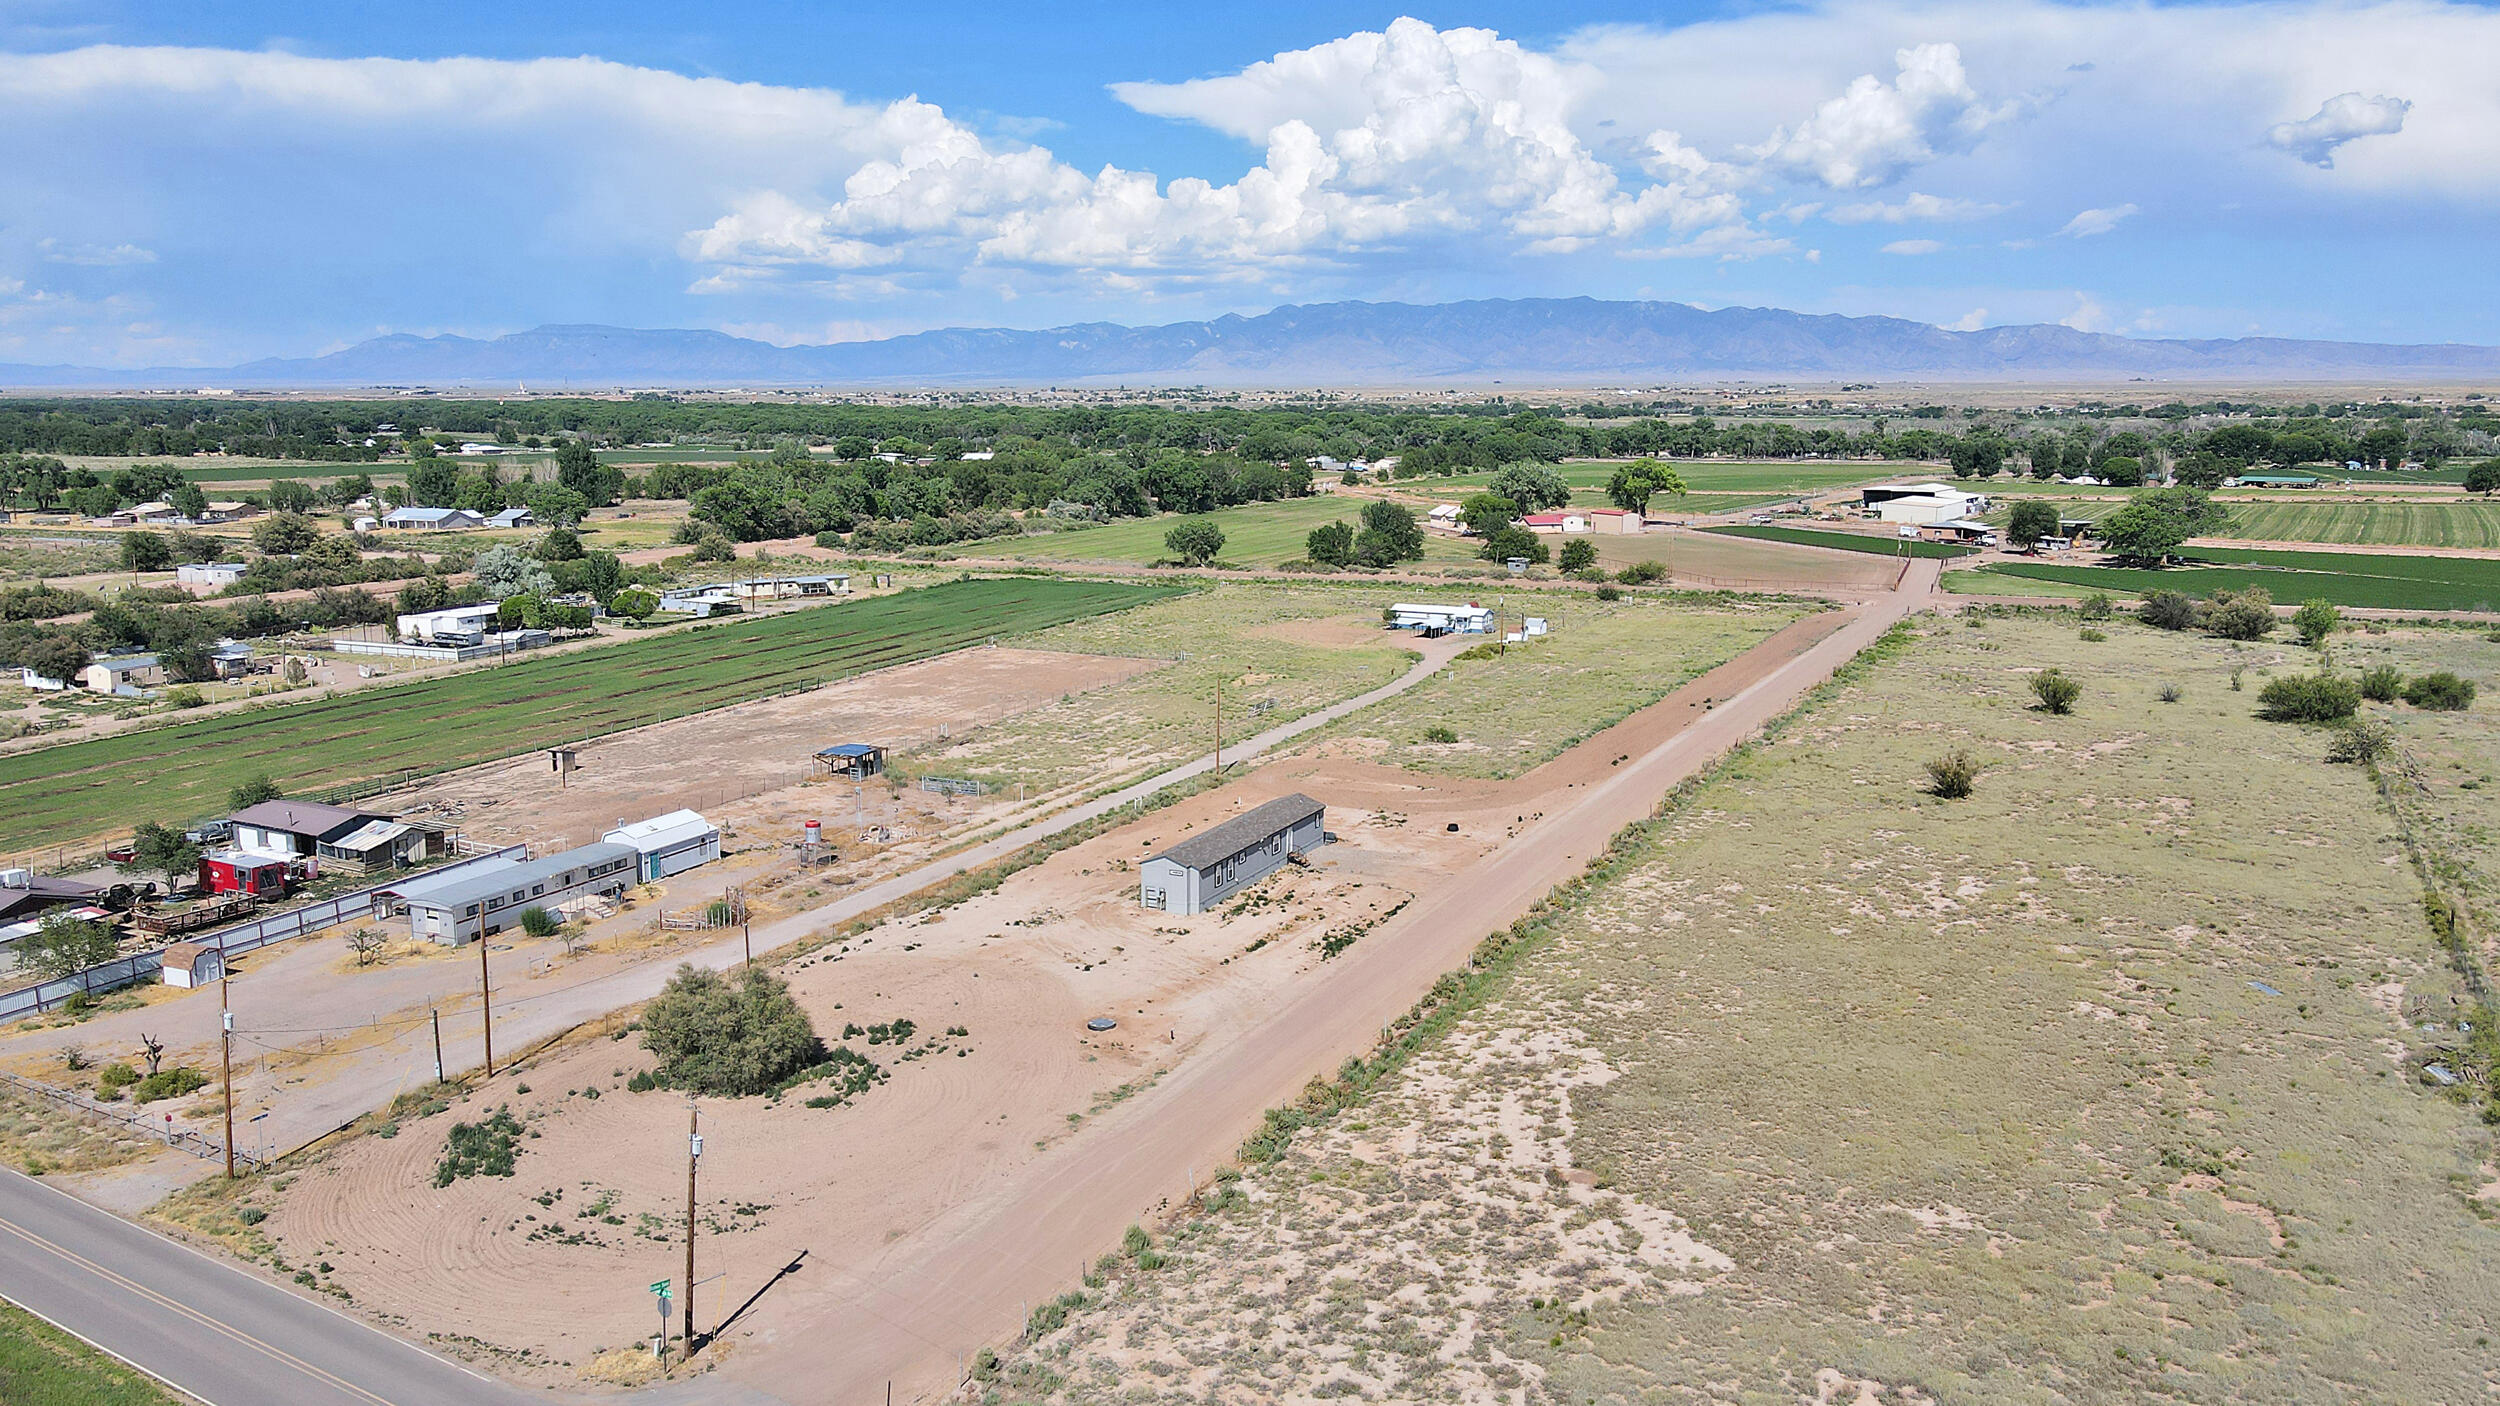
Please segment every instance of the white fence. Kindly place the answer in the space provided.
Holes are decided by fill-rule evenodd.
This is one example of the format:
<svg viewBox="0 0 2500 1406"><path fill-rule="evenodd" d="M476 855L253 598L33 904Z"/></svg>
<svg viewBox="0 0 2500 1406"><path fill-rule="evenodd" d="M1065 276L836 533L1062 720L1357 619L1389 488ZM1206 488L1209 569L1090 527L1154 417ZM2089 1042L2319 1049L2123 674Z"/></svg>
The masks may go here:
<svg viewBox="0 0 2500 1406"><path fill-rule="evenodd" d="M295 908L259 916L229 927L183 936L180 940L215 947L228 958L356 918L378 914L378 893L399 883L397 879ZM147 979L162 968L162 949L125 956L62 977L0 993L0 1023L57 1007L74 995L109 992ZM525 852L525 846L514 845L485 851L424 872L429 877Z"/></svg>

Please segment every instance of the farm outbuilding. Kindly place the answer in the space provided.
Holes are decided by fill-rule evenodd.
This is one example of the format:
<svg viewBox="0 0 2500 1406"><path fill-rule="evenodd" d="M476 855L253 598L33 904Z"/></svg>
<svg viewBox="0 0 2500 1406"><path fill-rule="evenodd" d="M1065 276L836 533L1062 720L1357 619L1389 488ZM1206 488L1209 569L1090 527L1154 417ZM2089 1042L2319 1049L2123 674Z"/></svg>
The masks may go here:
<svg viewBox="0 0 2500 1406"><path fill-rule="evenodd" d="M816 752L816 757L827 769L830 775L856 780L864 780L881 774L886 754L884 748L868 744L850 743L829 747Z"/></svg>
<svg viewBox="0 0 2500 1406"><path fill-rule="evenodd" d="M242 893L258 897L279 897L286 893L290 882L291 862L283 857L237 850L216 850L203 854L198 864L198 880L203 891L210 894Z"/></svg>
<svg viewBox="0 0 2500 1406"><path fill-rule="evenodd" d="M1325 841L1323 804L1297 792L1266 803L1154 855L1140 865L1141 901L1145 907L1178 915L1199 913L1288 862L1290 856L1316 849Z"/></svg>
<svg viewBox="0 0 2500 1406"><path fill-rule="evenodd" d="M524 912L535 906L551 913L563 902L589 894L616 896L633 884L640 855L629 845L602 842L516 864L448 877L439 885L411 886L395 895L405 904L413 937L455 947L518 925Z"/></svg>
<svg viewBox="0 0 2500 1406"><path fill-rule="evenodd" d="M722 857L720 829L692 809L682 809L618 828L603 835L604 842L627 846L638 852L638 875L644 882L655 882Z"/></svg>
<svg viewBox="0 0 2500 1406"><path fill-rule="evenodd" d="M183 942L173 944L161 950L161 977L164 985L180 988L196 988L216 983L224 977L223 954L219 948L202 943Z"/></svg>

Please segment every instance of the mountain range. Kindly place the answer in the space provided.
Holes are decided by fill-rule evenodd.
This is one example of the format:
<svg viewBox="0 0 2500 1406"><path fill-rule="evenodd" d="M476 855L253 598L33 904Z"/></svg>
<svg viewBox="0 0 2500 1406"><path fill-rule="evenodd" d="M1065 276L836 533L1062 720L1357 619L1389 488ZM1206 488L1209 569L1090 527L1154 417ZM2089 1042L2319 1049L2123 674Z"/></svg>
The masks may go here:
<svg viewBox="0 0 2500 1406"><path fill-rule="evenodd" d="M0 364L0 387L123 389L517 386L548 390L917 384L1046 384L1371 385L1516 379L1560 383L1762 378L2115 381L2132 379L2427 380L2500 376L2500 348L2459 344L2407 345L2252 337L2214 340L2136 338L2039 323L1961 332L1898 318L1575 298L1471 301L1429 305L1341 302L1145 327L1092 322L1042 330L951 328L869 341L786 347L712 331L552 325L494 338L383 336L319 357L260 360L237 366L124 369Z"/></svg>

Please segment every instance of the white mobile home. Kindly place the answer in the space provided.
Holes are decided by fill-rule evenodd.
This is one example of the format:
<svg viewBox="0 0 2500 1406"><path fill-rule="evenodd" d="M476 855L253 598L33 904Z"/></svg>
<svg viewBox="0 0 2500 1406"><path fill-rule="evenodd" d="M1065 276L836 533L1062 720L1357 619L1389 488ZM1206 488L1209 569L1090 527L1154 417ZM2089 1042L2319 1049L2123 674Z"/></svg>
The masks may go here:
<svg viewBox="0 0 2500 1406"><path fill-rule="evenodd" d="M1437 628L1449 633L1486 633L1492 628L1492 613L1490 609L1470 603L1465 605L1447 605L1424 603L1398 603L1391 607L1391 628L1422 630Z"/></svg>
<svg viewBox="0 0 2500 1406"><path fill-rule="evenodd" d="M721 858L721 830L692 809L682 809L618 828L602 836L605 842L630 847L638 853L638 875L644 882L654 882Z"/></svg>

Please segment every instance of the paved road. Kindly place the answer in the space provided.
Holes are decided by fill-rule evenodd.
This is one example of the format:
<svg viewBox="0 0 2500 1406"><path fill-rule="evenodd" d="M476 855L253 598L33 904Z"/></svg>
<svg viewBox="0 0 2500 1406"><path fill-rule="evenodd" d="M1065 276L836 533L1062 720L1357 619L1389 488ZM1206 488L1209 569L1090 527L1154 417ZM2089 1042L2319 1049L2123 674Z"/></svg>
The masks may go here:
<svg viewBox="0 0 2500 1406"><path fill-rule="evenodd" d="M1045 1152L1008 1187L952 1209L855 1273L806 1284L776 1304L771 1321L728 1358L715 1377L802 1406L874 1406L891 1383L895 1401L932 1401L951 1389L980 1345L1003 1342L1020 1326L1024 1309L1069 1288L1078 1267L1115 1245L1123 1229L1186 1197L1191 1168L1204 1175L1225 1161L1262 1112L1365 1048L1442 973L1461 967L1481 937L1507 924L1600 852L1620 828L1649 815L1667 791L1758 731L1930 597L1940 573L1938 562L1914 562L1899 591L1855 612L1845 625L1783 659L1758 649L1680 689L1666 706L1690 705L1691 721L1667 742L1621 768L1437 893L1422 898L1333 963L1329 978L1284 1001L1255 1027L1195 1055L1165 1080ZM671 1391L667 1401L713 1401L691 1385Z"/></svg>
<svg viewBox="0 0 2500 1406"><path fill-rule="evenodd" d="M548 1399L478 1374L217 1260L165 1239L15 1171L0 1170L0 1295L214 1406L497 1406Z"/></svg>

